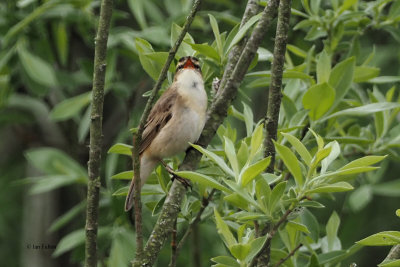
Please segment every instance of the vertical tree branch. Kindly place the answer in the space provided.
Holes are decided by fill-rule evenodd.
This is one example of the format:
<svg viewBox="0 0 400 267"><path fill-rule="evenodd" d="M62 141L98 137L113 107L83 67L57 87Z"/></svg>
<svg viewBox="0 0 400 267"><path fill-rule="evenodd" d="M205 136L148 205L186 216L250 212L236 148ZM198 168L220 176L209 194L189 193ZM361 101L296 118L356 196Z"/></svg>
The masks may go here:
<svg viewBox="0 0 400 267"><path fill-rule="evenodd" d="M283 69L284 65L287 40L289 26L290 14L291 0L282 0L279 6L278 23L276 33L274 49L274 59L272 64L271 81L268 96L268 108L265 119L265 127L267 135L264 141L264 145L265 149L264 153L266 157L271 155L271 162L266 171L273 174L275 159L275 150L273 140L277 140L277 134L279 115L282 94L281 90L282 84Z"/></svg>
<svg viewBox="0 0 400 267"><path fill-rule="evenodd" d="M153 88L140 121L138 129L134 137L134 144L132 153L134 174L134 184L141 185L140 176L140 166L139 153L140 145L144 128L146 122L154 102L156 96L161 87L161 86L165 79L170 65L174 58L176 53L186 34L196 14L200 7L202 0L196 0L179 36L174 45L169 52L169 55L156 83ZM136 255L134 263L133 261L133 266L137 266L141 260L143 251L143 244L141 198L141 186L135 186L134 200L135 210L136 243Z"/></svg>
<svg viewBox="0 0 400 267"><path fill-rule="evenodd" d="M88 183L87 200L86 225L85 265L87 267L97 266L97 240L98 218L99 192L101 184L100 179L100 170L102 146L102 119L103 113L104 91L106 64L106 60L107 44L112 12L113 0L103 0L101 5L99 21L97 33L95 40L95 48L94 69L92 95L91 123L90 126L90 139L89 154L88 171L89 179Z"/></svg>
<svg viewBox="0 0 400 267"><path fill-rule="evenodd" d="M265 149L264 153L266 157L271 155L271 162L267 169L267 172L274 173L275 153L275 148L272 140L277 140L277 133L281 100L282 96L282 91L281 93L283 71L289 26L291 7L291 0L281 0L279 6L278 20L274 48L274 57L271 74L271 81L268 96L268 107L265 120L266 137L264 141L264 145ZM270 251L271 241L278 227L284 221L280 220L269 232L267 240L263 248L256 258L258 259L258 266L268 266L270 259ZM285 218L292 211L289 208L283 218ZM265 229L270 229L271 225L266 225Z"/></svg>
<svg viewBox="0 0 400 267"><path fill-rule="evenodd" d="M238 61L232 73L224 86L219 87L220 94L214 98L214 100L208 112L208 116L207 121L201 136L198 142L203 146L207 146L215 134L217 129L227 115L227 111L232 101L235 97L239 86L262 41L269 26L276 13L279 0L270 0L259 21L242 51ZM150 236L144 249L143 259L134 266L149 266L153 265L165 241L172 230L174 221L179 214L181 202L186 191L185 187L179 182L174 181L169 192L158 220ZM189 149L186 154L185 158L179 169L182 170L194 170L196 167L201 157L200 153L193 149Z"/></svg>

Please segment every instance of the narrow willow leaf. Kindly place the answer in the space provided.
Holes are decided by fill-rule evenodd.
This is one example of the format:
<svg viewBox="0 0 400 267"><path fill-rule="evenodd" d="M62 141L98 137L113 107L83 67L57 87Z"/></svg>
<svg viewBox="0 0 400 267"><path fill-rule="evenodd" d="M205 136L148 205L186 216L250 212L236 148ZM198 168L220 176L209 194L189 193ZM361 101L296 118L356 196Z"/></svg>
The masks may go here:
<svg viewBox="0 0 400 267"><path fill-rule="evenodd" d="M121 143L118 143L114 145L106 152L108 153L112 153L126 155L131 156L132 154L132 149L133 147L129 145Z"/></svg>
<svg viewBox="0 0 400 267"><path fill-rule="evenodd" d="M227 52L229 52L231 48L237 44L245 35L250 28L261 18L262 14L261 12L260 14L258 14L249 19L239 30L235 36L232 41L229 45L227 49Z"/></svg>
<svg viewBox="0 0 400 267"><path fill-rule="evenodd" d="M272 213L275 209L276 204L277 204L283 195L285 191L287 182L286 181L278 184L274 187L271 193L269 204L268 206L271 212Z"/></svg>
<svg viewBox="0 0 400 267"><path fill-rule="evenodd" d="M223 159L214 153L198 145L192 144L191 144L193 147L204 155L205 155L213 161L226 173L232 177L235 177L235 173L230 169Z"/></svg>
<svg viewBox="0 0 400 267"><path fill-rule="evenodd" d="M17 51L22 65L24 69L30 78L34 81L42 85L49 87L54 87L58 84L54 70L48 62L37 56L33 54L24 48L20 46Z"/></svg>
<svg viewBox="0 0 400 267"><path fill-rule="evenodd" d="M214 59L218 62L220 61L220 55L215 49L215 48L207 44L196 44L188 43L193 49L201 54Z"/></svg>
<svg viewBox="0 0 400 267"><path fill-rule="evenodd" d="M297 185L302 185L303 183L303 178L300 166L298 160L291 150L287 147L274 142L276 150L285 164L285 165L288 169L295 179Z"/></svg>
<svg viewBox="0 0 400 267"><path fill-rule="evenodd" d="M260 148L262 144L263 138L263 124L259 124L254 131L251 140L251 145L250 156L250 160L251 160Z"/></svg>
<svg viewBox="0 0 400 267"><path fill-rule="evenodd" d="M317 74L317 78L318 84L322 84L323 83L328 82L330 74L331 68L331 61L330 57L326 51L327 50L323 50L319 55L317 62L317 70L316 68Z"/></svg>
<svg viewBox="0 0 400 267"><path fill-rule="evenodd" d="M240 261L242 261L246 258L250 251L251 247L249 244L242 244L238 243L240 244L235 244L229 247L229 249L231 253L234 257Z"/></svg>
<svg viewBox="0 0 400 267"><path fill-rule="evenodd" d="M53 109L50 114L50 117L55 121L59 121L68 119L75 116L79 115L80 111L90 103L91 99L91 92L87 92L77 96L69 98L57 104Z"/></svg>
<svg viewBox="0 0 400 267"><path fill-rule="evenodd" d="M366 246L389 246L396 245L400 243L400 232L396 231L385 231L370 236L361 240L355 243L360 244Z"/></svg>
<svg viewBox="0 0 400 267"><path fill-rule="evenodd" d="M260 251L264 245L267 239L267 235L265 235L265 236L257 238L253 240L249 243L251 248L250 251L247 256L245 261L248 262L256 256Z"/></svg>
<svg viewBox="0 0 400 267"><path fill-rule="evenodd" d="M335 90L327 83L324 83L311 86L304 95L302 101L303 105L305 109L309 109L309 115L312 120L316 120L322 117L331 107L335 100Z"/></svg>
<svg viewBox="0 0 400 267"><path fill-rule="evenodd" d="M214 207L214 213L216 224L218 231L219 234L222 235L223 240L226 245L228 248L236 244L237 244L237 242L235 238L231 232L228 226L224 221L218 211Z"/></svg>
<svg viewBox="0 0 400 267"><path fill-rule="evenodd" d="M226 155L235 174L235 178L239 176L239 167L235 149L233 142L228 138L224 136L224 145L225 155Z"/></svg>
<svg viewBox="0 0 400 267"><path fill-rule="evenodd" d="M250 136L253 131L253 127L254 123L253 113L250 107L243 102L242 101L243 107L243 113L245 121L246 129L247 136Z"/></svg>
<svg viewBox="0 0 400 267"><path fill-rule="evenodd" d="M291 221L289 221L288 224L293 228L299 231L303 232L307 234L310 234L311 233L305 225L297 222Z"/></svg>
<svg viewBox="0 0 400 267"><path fill-rule="evenodd" d="M332 70L329 79L329 84L334 88L336 92L336 97L331 109L333 109L342 101L349 90L353 79L354 70L355 66L355 58L351 57L337 64Z"/></svg>
<svg viewBox="0 0 400 267"><path fill-rule="evenodd" d="M329 166L340 154L340 146L338 142L336 141L335 141L328 143L326 146L326 148L330 147L331 148L330 152L328 156L322 160L321 165L321 169L320 173L323 174L324 174Z"/></svg>
<svg viewBox="0 0 400 267"><path fill-rule="evenodd" d="M381 69L373 67L365 66L357 66L355 68L353 80L354 82L359 83L367 81L378 76L379 76L380 70Z"/></svg>
<svg viewBox="0 0 400 267"><path fill-rule="evenodd" d="M381 161L388 156L367 156L360 158L353 161L347 164L338 170L345 170L358 167L364 167L372 165Z"/></svg>
<svg viewBox="0 0 400 267"><path fill-rule="evenodd" d="M336 211L333 211L327 223L326 228L327 238L328 246L328 250L331 251L333 250L335 239L337 238L337 234L339 227L340 223L340 219Z"/></svg>
<svg viewBox="0 0 400 267"><path fill-rule="evenodd" d="M377 112L393 109L398 108L400 108L400 103L388 102L381 102L377 103L367 104L359 107L346 109L344 110L339 111L321 119L321 121L324 121L328 119L340 116L363 116L373 114Z"/></svg>
<svg viewBox="0 0 400 267"><path fill-rule="evenodd" d="M219 29L218 24L215 18L212 14L208 14L210 20L210 24L214 34L215 40L216 42L219 55L222 55L223 53L223 47L220 33Z"/></svg>
<svg viewBox="0 0 400 267"><path fill-rule="evenodd" d="M133 173L134 175L133 171L125 171L120 173L119 173L112 176L111 178L113 179L130 180L133 178Z"/></svg>
<svg viewBox="0 0 400 267"><path fill-rule="evenodd" d="M348 191L354 189L349 183L345 182L337 182L339 183L329 184L324 184L320 185L316 188L309 190L306 191L306 194L319 193L326 193L341 192Z"/></svg>
<svg viewBox="0 0 400 267"><path fill-rule="evenodd" d="M242 184L242 186L245 186L250 182L258 175L264 171L268 166L272 158L268 157L242 169L241 173L240 174L239 180Z"/></svg>
<svg viewBox="0 0 400 267"><path fill-rule="evenodd" d="M233 258L229 256L219 256L217 257L211 258L212 261L216 263L220 264L224 266L239 267L240 267L239 263Z"/></svg>
<svg viewBox="0 0 400 267"><path fill-rule="evenodd" d="M210 187L229 193L231 193L231 190L230 190L212 178L206 175L194 172L188 171L180 171L175 173L177 174L177 175L184 178L188 179L194 182L196 182L205 186Z"/></svg>
<svg viewBox="0 0 400 267"><path fill-rule="evenodd" d="M301 142L301 141L294 136L288 133L285 133L281 132L281 133L289 142L295 149L300 156L307 165L309 167L312 159L311 155L307 149Z"/></svg>

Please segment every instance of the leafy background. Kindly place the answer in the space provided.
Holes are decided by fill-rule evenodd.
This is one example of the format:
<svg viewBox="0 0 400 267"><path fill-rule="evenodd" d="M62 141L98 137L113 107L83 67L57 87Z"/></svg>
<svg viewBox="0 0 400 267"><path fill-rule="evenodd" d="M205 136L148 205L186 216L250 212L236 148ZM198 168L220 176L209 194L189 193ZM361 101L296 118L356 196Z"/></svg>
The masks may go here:
<svg viewBox="0 0 400 267"><path fill-rule="evenodd" d="M72 266L79 265L83 258L86 171L91 81L93 65L94 37L100 1L87 0L49 1L30 0L10 1L0 2L0 136L1 140L0 177L0 201L2 208L0 216L1 258L6 266ZM311 127L328 143L337 139L342 154L333 164L338 168L350 161L366 155L388 155L378 170L358 175L351 183L355 189L346 193L324 194L315 197L325 208L311 210L319 225L319 238L325 236L327 222L334 228L331 234L338 235L343 249L350 248L357 241L376 232L399 229L399 221L394 215L400 195L399 166L400 152L399 83L400 1L366 1L356 0L307 1L294 1L284 77L284 91L280 128L300 138L302 129ZM131 177L130 173L118 176L113 175L131 169L130 158L120 154L129 154L124 145L112 146L117 143L132 144L129 129L137 125L148 93L157 77L171 44L178 33L192 4L191 0L167 0L163 1L130 0L115 2L109 44L104 111L104 141L99 240L100 262L109 266L126 266L134 251L133 232L128 216L122 211L126 181L119 181ZM255 18L240 32L237 27L245 7L245 1L215 0L205 2L177 56L195 53L201 58L203 71L210 98L214 92L210 89L213 77L221 77L229 48L242 38L255 22ZM240 88L240 92L210 149L229 162L229 155L225 155L226 142L231 142L238 150L242 140L254 135L256 124L265 115L274 33L271 29ZM202 266L210 266L210 258L229 253L217 236L216 224L223 227L213 209L228 213L238 209L222 206L223 194L218 192L212 205L204 214L205 219L181 254L178 265L188 265L195 259L192 252L200 251ZM159 212L169 181L163 169L158 168L144 191L145 236L149 234ZM366 247L344 260L343 267L354 261L360 266L374 266L383 260L388 251L388 247ZM200 184L188 195L183 207L178 229L183 230L199 208L204 185ZM169 260L169 249L166 245L158 261L158 266L165 266ZM309 132L304 143L312 153L316 152L315 140ZM27 245L56 244L58 249L29 249ZM216 173L218 168L204 157L202 165L215 168L208 173ZM175 157L169 162L176 167L182 157ZM164 87L172 81L172 68ZM285 142L280 134L278 142Z"/></svg>

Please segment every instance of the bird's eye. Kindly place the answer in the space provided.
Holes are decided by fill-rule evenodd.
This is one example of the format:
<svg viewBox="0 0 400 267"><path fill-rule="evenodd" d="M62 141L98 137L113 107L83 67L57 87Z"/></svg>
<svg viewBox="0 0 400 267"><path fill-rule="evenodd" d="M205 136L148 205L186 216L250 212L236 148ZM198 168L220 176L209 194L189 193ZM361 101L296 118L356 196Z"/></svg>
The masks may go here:
<svg viewBox="0 0 400 267"><path fill-rule="evenodd" d="M178 65L177 68L177 70L183 69L184 65Z"/></svg>

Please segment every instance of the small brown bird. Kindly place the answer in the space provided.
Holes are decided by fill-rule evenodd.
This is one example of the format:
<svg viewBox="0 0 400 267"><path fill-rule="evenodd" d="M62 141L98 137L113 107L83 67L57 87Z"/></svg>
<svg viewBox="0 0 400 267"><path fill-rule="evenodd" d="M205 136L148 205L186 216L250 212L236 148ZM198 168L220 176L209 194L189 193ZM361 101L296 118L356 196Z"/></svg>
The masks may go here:
<svg viewBox="0 0 400 267"><path fill-rule="evenodd" d="M143 185L154 168L163 158L170 157L186 150L189 146L189 142L193 143L197 141L201 133L205 123L207 104L207 95L204 89L204 83L198 59L194 57L187 56L180 59L177 66L173 82L169 88L165 91L155 104L150 113L145 126L139 151L140 155L140 171L141 187ZM132 179L127 197L125 203L125 211L131 210L133 204L134 188L134 179Z"/></svg>

